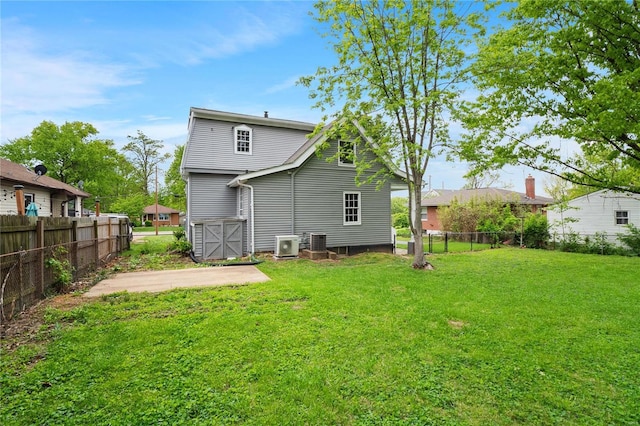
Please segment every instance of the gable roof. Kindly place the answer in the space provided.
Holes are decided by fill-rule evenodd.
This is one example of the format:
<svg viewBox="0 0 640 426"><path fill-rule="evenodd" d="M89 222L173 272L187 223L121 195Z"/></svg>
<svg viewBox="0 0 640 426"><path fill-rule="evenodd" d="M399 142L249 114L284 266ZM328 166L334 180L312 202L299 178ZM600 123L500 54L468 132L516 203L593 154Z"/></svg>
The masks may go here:
<svg viewBox="0 0 640 426"><path fill-rule="evenodd" d="M298 168L303 165L305 161L315 154L317 146L326 140L326 131L336 123L334 122L328 124L319 132L308 140L302 145L281 165L243 174L236 177L228 183L228 186L234 187L251 179L279 172ZM385 165L400 179L406 179L406 175L403 171L399 170L393 165L385 161ZM368 143L375 146L375 142L368 138L361 127L355 124L364 139Z"/></svg>
<svg viewBox="0 0 640 426"><path fill-rule="evenodd" d="M160 213L166 214L165 213L173 214L171 213L179 213L179 211L172 208L168 207L158 204L158 207L157 211L160 215ZM146 206L143 211L144 214L155 214L156 212L156 205L154 204L152 205Z"/></svg>
<svg viewBox="0 0 640 426"><path fill-rule="evenodd" d="M479 188L475 189L449 190L434 190L439 195L433 196L423 196L421 205L426 207L431 206L449 206L455 198L458 202L465 203L475 198L482 199L497 199L517 204L536 205L548 205L554 202L553 198L543 197L529 198L525 194L510 190L495 188Z"/></svg>
<svg viewBox="0 0 640 426"><path fill-rule="evenodd" d="M202 118L221 121L234 122L232 123L240 122L246 124L250 124L300 130L305 130L311 132L315 129L315 124L311 123L298 121L255 116L201 108L191 107L190 110L189 127L191 127L191 123L194 118Z"/></svg>
<svg viewBox="0 0 640 426"><path fill-rule="evenodd" d="M33 186L43 188L52 192L56 192L60 191L64 192L68 195L78 196L84 198L90 197L90 194L53 178L45 175L40 176L22 165L0 158L0 179L4 181L10 181L16 184L22 184L26 186Z"/></svg>

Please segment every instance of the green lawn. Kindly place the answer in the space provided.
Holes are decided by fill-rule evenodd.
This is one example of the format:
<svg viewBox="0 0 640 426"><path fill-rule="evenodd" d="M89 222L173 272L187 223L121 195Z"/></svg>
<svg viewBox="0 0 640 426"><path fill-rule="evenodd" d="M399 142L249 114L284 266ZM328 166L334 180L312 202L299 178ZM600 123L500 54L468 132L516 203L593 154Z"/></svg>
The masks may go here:
<svg viewBox="0 0 640 426"><path fill-rule="evenodd" d="M269 261L258 266L273 279L267 283L214 289L178 290L157 295L118 294L69 310L48 309L47 314L51 341L47 346L25 345L13 352L3 352L0 364L0 424L317 424L413 425L432 424L510 425L515 424L639 424L640 415L640 259L503 248L479 252L429 257L436 271L413 271L407 258L372 253L335 262Z"/></svg>

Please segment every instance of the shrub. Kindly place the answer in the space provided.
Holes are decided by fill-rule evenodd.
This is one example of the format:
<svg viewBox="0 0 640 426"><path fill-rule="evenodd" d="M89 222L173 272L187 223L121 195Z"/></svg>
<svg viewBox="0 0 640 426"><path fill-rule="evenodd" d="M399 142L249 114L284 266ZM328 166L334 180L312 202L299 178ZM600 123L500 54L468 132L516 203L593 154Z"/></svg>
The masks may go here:
<svg viewBox="0 0 640 426"><path fill-rule="evenodd" d="M151 227L153 225L152 221L147 220L146 222L145 220L145 227Z"/></svg>
<svg viewBox="0 0 640 426"><path fill-rule="evenodd" d="M399 228L401 229L396 229L396 234L398 237L409 238L411 235L411 230L408 228Z"/></svg>
<svg viewBox="0 0 640 426"><path fill-rule="evenodd" d="M396 228L408 228L409 226L409 217L407 213L396 213L392 215L393 226Z"/></svg>
<svg viewBox="0 0 640 426"><path fill-rule="evenodd" d="M192 244L186 240L186 233L184 228L177 228L173 233L175 239L168 248L172 252L179 253L184 255L188 255L192 249Z"/></svg>
<svg viewBox="0 0 640 426"><path fill-rule="evenodd" d="M536 248L541 248L545 247L550 237L549 230L549 225L546 217L539 214L531 215L526 218L524 224L523 242L527 247Z"/></svg>
<svg viewBox="0 0 640 426"><path fill-rule="evenodd" d="M52 257L45 259L45 266L53 271L54 281L53 285L56 291L61 292L64 288L72 282L74 269L67 257L68 251L64 246L59 246L54 248Z"/></svg>
<svg viewBox="0 0 640 426"><path fill-rule="evenodd" d="M632 224L628 224L626 228L630 231L626 234L618 234L618 240L624 244L636 255L640 255L640 228L639 228Z"/></svg>

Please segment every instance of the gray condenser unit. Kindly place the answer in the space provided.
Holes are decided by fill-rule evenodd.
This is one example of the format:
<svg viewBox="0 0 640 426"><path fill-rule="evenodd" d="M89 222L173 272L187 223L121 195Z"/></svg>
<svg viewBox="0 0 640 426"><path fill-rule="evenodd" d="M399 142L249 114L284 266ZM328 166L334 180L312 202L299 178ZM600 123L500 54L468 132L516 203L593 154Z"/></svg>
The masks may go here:
<svg viewBox="0 0 640 426"><path fill-rule="evenodd" d="M326 251L326 237L327 237L325 233L310 233L310 250L313 251Z"/></svg>

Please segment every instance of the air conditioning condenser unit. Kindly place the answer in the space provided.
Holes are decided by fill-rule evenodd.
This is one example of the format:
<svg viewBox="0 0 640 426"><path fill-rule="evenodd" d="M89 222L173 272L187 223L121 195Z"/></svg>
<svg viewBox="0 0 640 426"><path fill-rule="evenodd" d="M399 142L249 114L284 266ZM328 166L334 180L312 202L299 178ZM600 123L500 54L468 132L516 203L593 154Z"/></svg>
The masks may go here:
<svg viewBox="0 0 640 426"><path fill-rule="evenodd" d="M287 235L283 236L276 236L275 257L294 257L298 256L299 250L299 237L296 235Z"/></svg>
<svg viewBox="0 0 640 426"><path fill-rule="evenodd" d="M326 251L326 240L327 236L326 233L311 233L310 236L310 250L313 251Z"/></svg>

